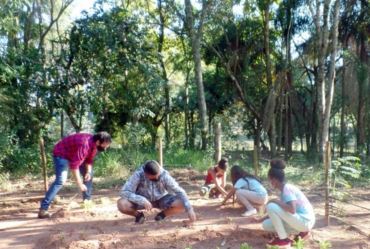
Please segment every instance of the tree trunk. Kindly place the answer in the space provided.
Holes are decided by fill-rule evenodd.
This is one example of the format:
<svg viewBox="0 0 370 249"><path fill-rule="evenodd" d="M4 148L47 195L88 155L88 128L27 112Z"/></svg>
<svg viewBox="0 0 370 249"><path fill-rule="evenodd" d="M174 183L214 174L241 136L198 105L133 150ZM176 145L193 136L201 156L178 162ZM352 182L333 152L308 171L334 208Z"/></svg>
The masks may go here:
<svg viewBox="0 0 370 249"><path fill-rule="evenodd" d="M61 128L60 133L61 138L65 137L64 136L64 112L62 108L61 113L61 118L60 116L61 120L60 127Z"/></svg>
<svg viewBox="0 0 370 249"><path fill-rule="evenodd" d="M331 41L332 49L330 59L328 85L328 89L327 100L325 101L323 121L322 140L325 144L323 148L325 154L326 144L329 141L329 125L332 103L334 94L335 70L335 61L337 50L338 31L339 17L339 0L335 0L334 11L332 34L332 43ZM326 99L325 89L325 85L323 85L324 91L324 95L321 96L322 99ZM326 154L321 155L324 157Z"/></svg>
<svg viewBox="0 0 370 249"><path fill-rule="evenodd" d="M215 153L214 158L216 162L219 162L221 158L222 154L221 134L221 124L222 123L218 122L214 124L214 132L215 136L214 137L214 141Z"/></svg>
<svg viewBox="0 0 370 249"><path fill-rule="evenodd" d="M360 60L360 64L357 70L357 74L359 93L358 101L359 101L358 105L357 122L357 154L364 154L366 135L365 129L366 123L365 124L366 113L366 101L368 85L367 82L368 79L367 74L367 54L366 48L365 41L361 41L360 48L359 56Z"/></svg>
<svg viewBox="0 0 370 249"><path fill-rule="evenodd" d="M192 54L194 65L195 79L197 86L197 96L199 112L201 127L202 150L207 150L207 138L208 134L207 117L207 110L205 98L203 81L201 59L201 42L203 34L203 22L208 11L208 1L206 2L203 1L203 4L200 17L197 23L197 27L194 27L195 21L194 23L193 8L190 0L185 0L186 25L191 40Z"/></svg>
<svg viewBox="0 0 370 249"><path fill-rule="evenodd" d="M189 88L188 84L189 72L187 72L185 83L185 97L184 95L185 102L185 106L184 110L185 114L185 130L184 128L185 136L185 149L188 149L189 147L189 140L191 128L190 126L189 107Z"/></svg>
<svg viewBox="0 0 370 249"><path fill-rule="evenodd" d="M271 2L267 1L264 12L264 48L265 52L266 72L267 84L269 88L273 88L272 71L269 43L270 39L269 38L269 25L270 17L269 19L270 9L270 3ZM268 117L271 119L270 126L269 128L268 126L268 131L269 135L271 156L272 158L276 156L276 129L275 112L274 110L272 114L271 112L271 117Z"/></svg>
<svg viewBox="0 0 370 249"><path fill-rule="evenodd" d="M344 56L343 63L342 80L341 99L341 109L340 128L340 142L339 147L340 145L339 157L343 157L344 155L344 149L346 142L346 132L345 113L346 99L345 90L346 82L345 78L346 72L346 59Z"/></svg>
<svg viewBox="0 0 370 249"><path fill-rule="evenodd" d="M165 134L166 144L169 145L171 141L170 126L170 111L171 107L170 98L170 88L164 61L162 51L163 51L164 35L165 18L164 17L162 5L163 1L162 0L158 0L158 8L160 23L159 29L158 44L158 50L159 62L161 67L162 73L162 77L165 82L165 97L166 105L165 109L166 114L165 121Z"/></svg>

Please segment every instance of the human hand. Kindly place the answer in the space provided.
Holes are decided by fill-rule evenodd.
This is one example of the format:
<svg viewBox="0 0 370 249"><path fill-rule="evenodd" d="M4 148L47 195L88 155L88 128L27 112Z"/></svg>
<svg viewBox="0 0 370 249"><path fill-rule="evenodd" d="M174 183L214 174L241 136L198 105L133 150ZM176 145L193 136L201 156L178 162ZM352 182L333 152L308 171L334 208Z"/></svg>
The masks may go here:
<svg viewBox="0 0 370 249"><path fill-rule="evenodd" d="M151 203L147 200L145 200L144 205L144 209L145 207L146 211L149 211L153 208Z"/></svg>
<svg viewBox="0 0 370 249"><path fill-rule="evenodd" d="M196 215L193 209L191 208L188 212L188 216L190 221L193 222L196 220Z"/></svg>
<svg viewBox="0 0 370 249"><path fill-rule="evenodd" d="M86 181L86 182L91 180L91 173L87 172L84 177L84 181Z"/></svg>
<svg viewBox="0 0 370 249"><path fill-rule="evenodd" d="M81 192L86 192L87 190L87 189L86 185L82 184L81 185L80 183L79 188Z"/></svg>

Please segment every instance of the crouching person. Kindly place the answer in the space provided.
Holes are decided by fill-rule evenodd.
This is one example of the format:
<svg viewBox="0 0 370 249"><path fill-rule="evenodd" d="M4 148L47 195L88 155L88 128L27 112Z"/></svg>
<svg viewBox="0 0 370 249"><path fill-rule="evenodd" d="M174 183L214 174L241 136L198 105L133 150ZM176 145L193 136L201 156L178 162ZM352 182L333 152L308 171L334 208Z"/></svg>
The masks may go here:
<svg viewBox="0 0 370 249"><path fill-rule="evenodd" d="M156 221L162 220L169 216L185 211L187 212L190 222L196 221L196 216L186 194L186 193L170 175L167 171L160 166L157 161L151 160L146 162L137 170L133 174L124 185L120 194L121 198L117 201L117 206L120 212L135 217L135 223L142 224L145 220L144 210L149 211L154 208L158 208L162 211L155 216Z"/></svg>

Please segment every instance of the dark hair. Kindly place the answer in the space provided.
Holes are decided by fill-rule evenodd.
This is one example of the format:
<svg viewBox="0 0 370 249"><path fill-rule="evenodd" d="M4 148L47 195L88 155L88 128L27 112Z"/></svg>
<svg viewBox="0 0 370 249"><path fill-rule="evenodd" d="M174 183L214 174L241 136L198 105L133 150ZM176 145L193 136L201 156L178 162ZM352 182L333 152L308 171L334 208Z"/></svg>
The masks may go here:
<svg viewBox="0 0 370 249"><path fill-rule="evenodd" d="M99 141L101 143L107 143L105 142L111 143L112 141L110 134L104 131L100 131L102 132L97 132L97 133L93 135L93 140L94 142Z"/></svg>
<svg viewBox="0 0 370 249"><path fill-rule="evenodd" d="M230 172L232 184L235 185L238 180L242 178L248 183L248 190L249 188L249 181L245 178L247 177L252 178L260 182L260 181L258 178L242 169L240 166L236 165L235 165L231 168L231 172Z"/></svg>
<svg viewBox="0 0 370 249"><path fill-rule="evenodd" d="M273 179L277 179L280 182L285 182L285 174L284 170L286 166L285 162L283 160L277 159L275 159L270 161L270 167L271 167L268 172L268 177Z"/></svg>
<svg viewBox="0 0 370 249"><path fill-rule="evenodd" d="M223 158L218 162L217 167L218 167L223 170L226 171L228 164L228 159L224 158Z"/></svg>
<svg viewBox="0 0 370 249"><path fill-rule="evenodd" d="M146 174L153 175L157 175L160 171L160 166L158 162L154 160L149 160L144 163L144 171Z"/></svg>

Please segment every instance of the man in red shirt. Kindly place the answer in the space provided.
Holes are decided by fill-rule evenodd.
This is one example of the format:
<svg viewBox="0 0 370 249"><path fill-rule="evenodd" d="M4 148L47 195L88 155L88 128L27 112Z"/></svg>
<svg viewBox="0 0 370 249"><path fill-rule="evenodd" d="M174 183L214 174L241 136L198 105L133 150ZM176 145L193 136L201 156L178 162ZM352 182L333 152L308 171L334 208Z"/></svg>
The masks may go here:
<svg viewBox="0 0 370 249"><path fill-rule="evenodd" d="M56 144L53 151L53 159L55 170L56 179L50 187L41 203L40 209L38 215L39 218L50 218L48 211L49 206L67 179L68 172L68 168L70 169L76 181L77 185L83 194L83 200L91 200L93 171L92 168L93 161L97 151L104 151L111 145L111 136L106 132L99 132L95 134L79 133L68 136L63 139ZM82 174L83 180L80 178Z"/></svg>

